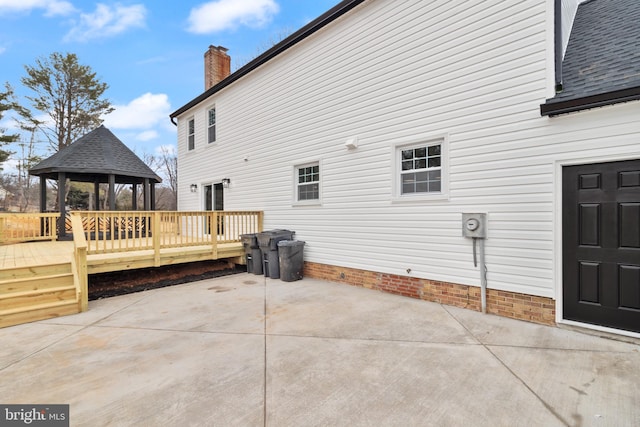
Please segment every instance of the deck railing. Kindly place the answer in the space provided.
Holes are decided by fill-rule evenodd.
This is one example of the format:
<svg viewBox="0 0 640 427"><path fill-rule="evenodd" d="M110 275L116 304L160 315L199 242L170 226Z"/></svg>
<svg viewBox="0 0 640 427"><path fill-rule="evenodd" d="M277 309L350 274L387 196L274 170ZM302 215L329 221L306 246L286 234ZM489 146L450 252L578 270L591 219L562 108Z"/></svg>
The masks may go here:
<svg viewBox="0 0 640 427"><path fill-rule="evenodd" d="M30 241L47 240L57 240L57 226L56 222L60 215L59 213L0 213L0 244L10 244Z"/></svg>
<svg viewBox="0 0 640 427"><path fill-rule="evenodd" d="M81 211L72 213L80 218L87 245L87 253L92 254L147 250L154 250L158 255L161 248L196 246L211 246L215 253L218 244L240 242L240 235L262 231L263 212L229 211ZM76 232L74 225L74 237Z"/></svg>

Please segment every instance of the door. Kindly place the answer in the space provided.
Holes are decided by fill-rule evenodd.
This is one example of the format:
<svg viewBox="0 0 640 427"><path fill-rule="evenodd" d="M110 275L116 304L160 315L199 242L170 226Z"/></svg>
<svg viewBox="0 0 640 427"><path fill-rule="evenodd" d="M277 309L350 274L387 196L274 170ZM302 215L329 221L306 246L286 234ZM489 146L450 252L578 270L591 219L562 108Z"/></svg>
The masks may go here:
<svg viewBox="0 0 640 427"><path fill-rule="evenodd" d="M207 211L214 211L212 210L220 211L224 210L224 200L223 187L222 183L218 183L214 184L210 184L204 185L204 210ZM224 232L222 218L218 218L217 234L222 234ZM207 218L206 229L208 234L211 234L211 225Z"/></svg>
<svg viewBox="0 0 640 427"><path fill-rule="evenodd" d="M640 160L563 167L562 189L563 193L563 317L566 319L640 333Z"/></svg>

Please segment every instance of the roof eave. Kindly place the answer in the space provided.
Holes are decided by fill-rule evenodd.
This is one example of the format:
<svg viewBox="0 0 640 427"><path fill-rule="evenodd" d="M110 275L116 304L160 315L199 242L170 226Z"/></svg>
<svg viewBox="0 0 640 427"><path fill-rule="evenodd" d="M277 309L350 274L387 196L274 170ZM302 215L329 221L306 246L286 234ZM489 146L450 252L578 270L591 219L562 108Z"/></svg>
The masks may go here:
<svg viewBox="0 0 640 427"><path fill-rule="evenodd" d="M542 116L549 116L551 117L559 115L599 107L637 100L640 100L640 86L638 86L615 91L562 101L553 102L553 99L548 99L546 103L540 105L540 112Z"/></svg>
<svg viewBox="0 0 640 427"><path fill-rule="evenodd" d="M367 0L345 0L302 28L269 49L262 54L239 69L217 84L213 86L202 94L169 115L172 121L175 125L174 118L180 115L241 78L248 74L319 30Z"/></svg>

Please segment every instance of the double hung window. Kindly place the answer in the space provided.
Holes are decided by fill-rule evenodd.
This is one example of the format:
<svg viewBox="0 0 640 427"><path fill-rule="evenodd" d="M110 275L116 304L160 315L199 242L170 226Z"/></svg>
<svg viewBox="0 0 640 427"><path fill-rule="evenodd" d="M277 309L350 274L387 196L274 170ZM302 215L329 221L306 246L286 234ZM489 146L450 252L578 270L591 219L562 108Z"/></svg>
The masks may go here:
<svg viewBox="0 0 640 427"><path fill-rule="evenodd" d="M188 120L188 129L187 133L188 137L188 150L194 150L195 146L195 122L193 118Z"/></svg>
<svg viewBox="0 0 640 427"><path fill-rule="evenodd" d="M214 143L216 140L216 108L212 108L208 110L208 143Z"/></svg>
<svg viewBox="0 0 640 427"><path fill-rule="evenodd" d="M295 169L296 195L296 201L300 202L311 201L318 201L320 198L320 167L319 163L314 163L298 166Z"/></svg>
<svg viewBox="0 0 640 427"><path fill-rule="evenodd" d="M400 195L405 195L431 193L438 193L442 192L442 143L435 143L433 144L423 144L399 148L400 174Z"/></svg>

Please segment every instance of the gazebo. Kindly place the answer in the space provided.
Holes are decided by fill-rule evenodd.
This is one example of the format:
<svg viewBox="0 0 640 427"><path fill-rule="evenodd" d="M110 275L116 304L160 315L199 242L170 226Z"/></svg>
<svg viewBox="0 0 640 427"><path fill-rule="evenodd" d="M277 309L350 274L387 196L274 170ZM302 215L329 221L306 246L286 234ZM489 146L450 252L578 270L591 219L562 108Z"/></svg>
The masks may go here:
<svg viewBox="0 0 640 427"><path fill-rule="evenodd" d="M29 174L40 177L40 212L46 211L46 179L58 180L58 208L60 215L58 226L59 236L63 238L66 234L65 227L66 208L65 203L65 185L67 179L77 182L93 182L97 210L99 205L99 184L108 183L109 187L108 192L109 210L114 211L116 207L115 200L115 184L131 184L133 188L132 208L137 211L137 185L141 184L143 189L144 210L155 210L155 184L162 182L161 178L155 173L107 128L103 125L86 134L74 142L38 164L29 170Z"/></svg>

